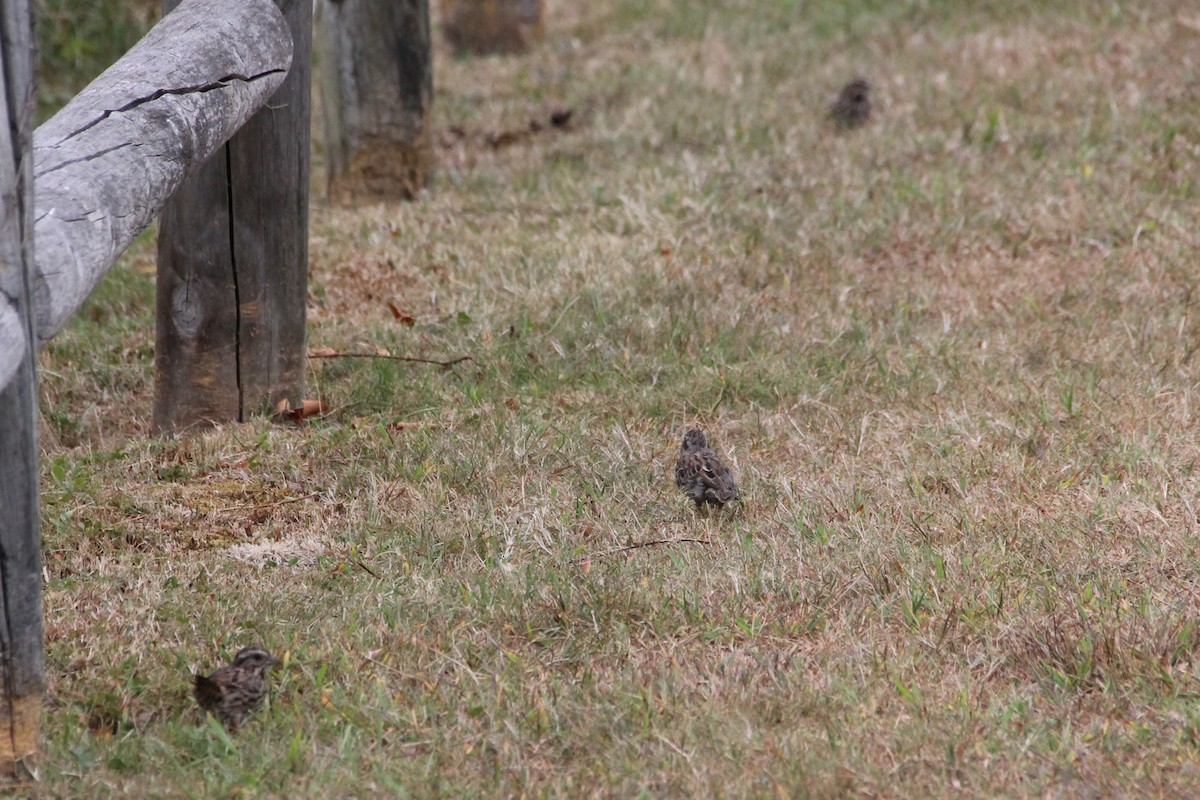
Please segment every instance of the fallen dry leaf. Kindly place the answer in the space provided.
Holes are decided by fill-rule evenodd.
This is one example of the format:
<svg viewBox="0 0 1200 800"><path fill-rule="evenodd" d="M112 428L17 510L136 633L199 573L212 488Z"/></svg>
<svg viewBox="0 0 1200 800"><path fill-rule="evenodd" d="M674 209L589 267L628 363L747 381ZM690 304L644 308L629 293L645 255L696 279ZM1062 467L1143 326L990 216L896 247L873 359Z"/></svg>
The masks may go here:
<svg viewBox="0 0 1200 800"><path fill-rule="evenodd" d="M277 415L288 420L298 424L311 417L326 413L332 410L330 406L321 400L313 399L304 399L299 406L291 407L286 399L282 399L276 405Z"/></svg>
<svg viewBox="0 0 1200 800"><path fill-rule="evenodd" d="M386 304L394 319L404 325L411 327L415 325L415 318L402 311L392 302L389 300Z"/></svg>
<svg viewBox="0 0 1200 800"><path fill-rule="evenodd" d="M406 430L414 429L439 430L445 428L444 424L427 422L403 422L397 421L388 425L387 429L391 431L402 432Z"/></svg>
<svg viewBox="0 0 1200 800"><path fill-rule="evenodd" d="M563 128L569 125L571 119L573 114L573 109L567 108L563 108L553 111L550 117L550 122L553 127L559 128Z"/></svg>
<svg viewBox="0 0 1200 800"><path fill-rule="evenodd" d="M517 131L501 131L491 133L488 137L489 143L493 149L500 149L511 145L523 138L525 132Z"/></svg>
<svg viewBox="0 0 1200 800"><path fill-rule="evenodd" d="M301 418L306 418L318 414L327 413L331 408L321 400L311 399L304 399L300 408Z"/></svg>

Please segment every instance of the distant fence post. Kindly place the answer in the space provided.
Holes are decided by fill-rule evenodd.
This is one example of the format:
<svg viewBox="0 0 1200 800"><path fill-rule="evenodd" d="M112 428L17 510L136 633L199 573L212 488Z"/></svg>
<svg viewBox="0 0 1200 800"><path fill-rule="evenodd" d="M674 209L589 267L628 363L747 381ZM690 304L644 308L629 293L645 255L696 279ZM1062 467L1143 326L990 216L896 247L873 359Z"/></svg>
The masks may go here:
<svg viewBox="0 0 1200 800"><path fill-rule="evenodd" d="M158 252L155 427L164 431L181 430L195 425L242 420L284 398L294 403L302 399L306 366L305 333L307 282L312 3L307 0L275 0L290 28L294 44L291 69L280 88L255 116L178 190L165 207L160 222ZM179 0L164 0L164 12L178 5Z"/></svg>
<svg viewBox="0 0 1200 800"><path fill-rule="evenodd" d="M429 0L323 0L317 26L320 58L320 80L328 196L338 202L410 199L429 182L433 160L429 115L432 99L432 69Z"/></svg>
<svg viewBox="0 0 1200 800"><path fill-rule="evenodd" d="M0 388L0 603L0 777L10 780L28 777L21 773L22 760L36 752L44 679L43 629L42 624L35 374L36 350L32 316L31 276L33 272L32 132L34 79L32 26L29 0L5 0L0 6L0 188Z"/></svg>
<svg viewBox="0 0 1200 800"><path fill-rule="evenodd" d="M543 36L543 0L445 0L443 28L447 40L459 55L523 52Z"/></svg>

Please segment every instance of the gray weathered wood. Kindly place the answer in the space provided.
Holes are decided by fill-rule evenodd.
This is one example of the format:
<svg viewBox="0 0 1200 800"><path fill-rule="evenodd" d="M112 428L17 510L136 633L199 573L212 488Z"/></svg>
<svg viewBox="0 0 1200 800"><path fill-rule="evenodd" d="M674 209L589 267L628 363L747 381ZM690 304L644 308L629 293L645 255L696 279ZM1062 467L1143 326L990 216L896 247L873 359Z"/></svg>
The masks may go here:
<svg viewBox="0 0 1200 800"><path fill-rule="evenodd" d="M294 52L290 73L265 107L174 195L163 211L159 231L155 425L161 430L181 430L197 424L239 420L282 399L297 403L302 398L306 363L305 352L310 119L312 7L310 0L276 0L292 35ZM164 7L170 9L177 0L165 0Z"/></svg>
<svg viewBox="0 0 1200 800"><path fill-rule="evenodd" d="M432 59L428 0L322 0L318 25L320 48L320 82L325 139L325 154L328 196L337 202L382 201L413 197L431 178L433 155L429 116L432 99Z"/></svg>
<svg viewBox="0 0 1200 800"><path fill-rule="evenodd" d="M39 340L46 341L58 332L118 256L153 219L182 180L235 132L283 81L292 59L291 37L277 9L270 0L186 0L122 58L35 132L36 228L35 323Z"/></svg>
<svg viewBox="0 0 1200 800"><path fill-rule="evenodd" d="M443 30L448 41L459 55L522 52L543 36L543 0L443 0Z"/></svg>
<svg viewBox="0 0 1200 800"><path fill-rule="evenodd" d="M21 761L36 752L44 676L38 488L35 353L30 299L33 264L31 137L34 101L32 20L28 0L5 0L0 6L0 294L0 351L7 356L0 370L0 495L0 775L7 779L23 778Z"/></svg>

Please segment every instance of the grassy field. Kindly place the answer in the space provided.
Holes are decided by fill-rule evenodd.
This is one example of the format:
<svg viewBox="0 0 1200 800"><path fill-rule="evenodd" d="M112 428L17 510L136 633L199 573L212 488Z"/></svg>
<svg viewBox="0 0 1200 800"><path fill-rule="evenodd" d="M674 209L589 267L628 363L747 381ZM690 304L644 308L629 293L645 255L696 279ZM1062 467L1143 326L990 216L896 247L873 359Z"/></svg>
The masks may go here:
<svg viewBox="0 0 1200 800"><path fill-rule="evenodd" d="M546 43L528 56L455 61L438 52L435 124L441 165L436 185L418 202L344 210L313 201L309 347L474 360L449 368L371 360L312 361L309 389L336 410L297 429L261 419L177 440L152 436L153 245L140 242L41 358L48 705L39 789L47 797L510 797L1180 797L1200 784L1199 316L1195 291L1200 250L1200 16L1191 2L712 1L604 1L550 4ZM189 696L189 676L255 641L284 657L271 703L234 738L202 720ZM702 425L736 470L745 503L730 512L696 515L669 472L685 428ZM875 85L876 116L864 130L840 133L823 116L840 84L860 73ZM504 136L570 107L571 129Z"/></svg>

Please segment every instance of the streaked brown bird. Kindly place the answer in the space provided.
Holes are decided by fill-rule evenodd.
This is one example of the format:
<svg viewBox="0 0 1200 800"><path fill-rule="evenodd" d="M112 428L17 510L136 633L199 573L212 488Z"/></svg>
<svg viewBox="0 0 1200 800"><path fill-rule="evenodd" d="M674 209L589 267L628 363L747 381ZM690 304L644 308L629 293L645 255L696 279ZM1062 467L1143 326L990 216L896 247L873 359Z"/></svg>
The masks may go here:
<svg viewBox="0 0 1200 800"><path fill-rule="evenodd" d="M850 129L859 127L868 121L871 111L871 104L869 96L870 86L864 78L856 78L844 86L830 108L829 116L839 126L846 129Z"/></svg>
<svg viewBox="0 0 1200 800"><path fill-rule="evenodd" d="M194 674L194 695L200 707L207 712L215 714L228 730L236 731L247 717L262 705L267 695L267 670L272 666L281 664L280 660L258 646L248 646L239 650L231 664L219 668L207 676Z"/></svg>
<svg viewBox="0 0 1200 800"><path fill-rule="evenodd" d="M692 428L685 433L675 469L675 483L696 503L697 509L707 504L723 507L727 503L741 499L732 472L709 446L703 432Z"/></svg>

